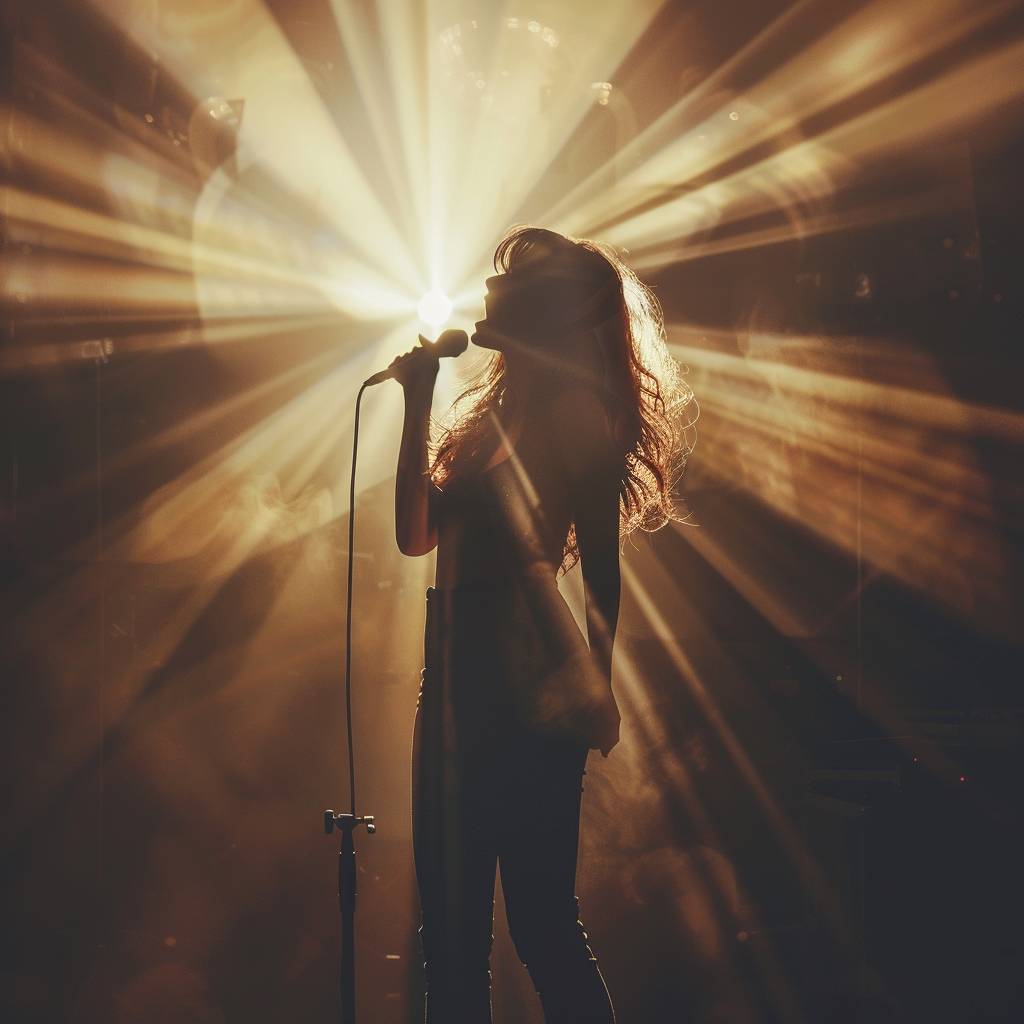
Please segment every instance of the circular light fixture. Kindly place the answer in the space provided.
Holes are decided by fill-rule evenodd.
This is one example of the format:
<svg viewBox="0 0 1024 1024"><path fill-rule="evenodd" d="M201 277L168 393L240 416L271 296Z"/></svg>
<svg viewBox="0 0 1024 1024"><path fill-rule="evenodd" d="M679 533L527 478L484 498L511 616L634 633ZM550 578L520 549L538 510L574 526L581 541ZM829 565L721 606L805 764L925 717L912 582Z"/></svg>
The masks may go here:
<svg viewBox="0 0 1024 1024"><path fill-rule="evenodd" d="M452 304L450 299L438 289L433 289L420 300L417 309L418 314L423 322L433 327L438 327L445 323L452 311Z"/></svg>

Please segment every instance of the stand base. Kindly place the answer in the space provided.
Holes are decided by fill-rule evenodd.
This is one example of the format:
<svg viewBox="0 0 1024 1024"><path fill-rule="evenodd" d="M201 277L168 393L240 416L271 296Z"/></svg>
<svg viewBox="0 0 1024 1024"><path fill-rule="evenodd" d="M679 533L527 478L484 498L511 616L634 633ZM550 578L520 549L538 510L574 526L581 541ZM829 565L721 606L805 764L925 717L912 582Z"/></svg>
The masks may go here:
<svg viewBox="0 0 1024 1024"><path fill-rule="evenodd" d="M372 835L376 831L374 817L370 815L362 816L335 812L329 809L322 814L325 833L329 834L336 829L340 834L340 845L338 867L338 893L342 935L340 967L341 1024L355 1024L355 972L354 917L356 907L357 883L354 830L361 825L365 826L368 833Z"/></svg>

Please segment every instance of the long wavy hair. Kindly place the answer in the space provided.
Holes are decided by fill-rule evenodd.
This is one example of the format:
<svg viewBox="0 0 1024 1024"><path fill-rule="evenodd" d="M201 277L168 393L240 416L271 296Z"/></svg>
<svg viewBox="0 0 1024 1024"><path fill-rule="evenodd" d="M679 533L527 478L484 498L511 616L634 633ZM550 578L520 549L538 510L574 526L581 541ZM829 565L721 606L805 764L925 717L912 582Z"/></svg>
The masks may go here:
<svg viewBox="0 0 1024 1024"><path fill-rule="evenodd" d="M603 243L566 236L539 227L522 225L510 228L498 245L493 260L496 273L507 273L529 262L543 269L543 260L557 259L560 266L574 262L594 285L594 296L600 298L604 321L590 329L598 350L600 371L592 374L575 366L572 381L589 385L607 412L621 463L620 506L620 541L637 529L655 531L671 520L682 521L686 518L677 511L674 491L692 447L697 404L677 362L668 351L660 302L611 247ZM497 351L454 401L434 451L429 471L430 480L442 487L475 465L482 455L488 418L516 399L507 386L504 355ZM566 573L580 558L573 524L564 543L560 572Z"/></svg>

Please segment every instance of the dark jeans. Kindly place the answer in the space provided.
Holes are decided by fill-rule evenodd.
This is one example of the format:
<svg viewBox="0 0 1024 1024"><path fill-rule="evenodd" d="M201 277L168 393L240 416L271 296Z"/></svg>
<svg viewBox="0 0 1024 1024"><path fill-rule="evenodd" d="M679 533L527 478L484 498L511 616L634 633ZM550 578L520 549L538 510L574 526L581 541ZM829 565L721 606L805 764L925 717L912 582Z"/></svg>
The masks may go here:
<svg viewBox="0 0 1024 1024"><path fill-rule="evenodd" d="M540 996L547 1024L609 1024L615 1019L611 1004L578 914L575 886L580 804L587 749L582 740L529 728L518 714L512 663L521 666L530 641L505 592L494 589L443 591L428 588L424 667L414 735L413 768L413 821L415 861L422 911L421 933L427 984L426 1024L487 1024L491 1021L489 955L491 950L495 869L499 864L511 936ZM505 657L510 643L518 649L516 659Z"/></svg>

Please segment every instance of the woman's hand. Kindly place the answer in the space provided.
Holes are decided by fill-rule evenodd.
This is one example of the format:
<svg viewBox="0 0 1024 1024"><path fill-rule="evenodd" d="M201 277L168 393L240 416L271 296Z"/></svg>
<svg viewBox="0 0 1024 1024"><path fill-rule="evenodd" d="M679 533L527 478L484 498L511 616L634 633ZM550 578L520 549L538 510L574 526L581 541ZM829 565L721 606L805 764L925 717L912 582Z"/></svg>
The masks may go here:
<svg viewBox="0 0 1024 1024"><path fill-rule="evenodd" d="M439 367L439 359L430 351L429 344L420 334L420 345L397 357L389 364L388 368L407 393L411 391L432 391Z"/></svg>
<svg viewBox="0 0 1024 1024"><path fill-rule="evenodd" d="M597 666L592 652L585 648L568 657L558 668L544 676L535 711L539 723L565 730L585 739L590 749L599 749L605 758L619 741L620 715L608 678Z"/></svg>
<svg viewBox="0 0 1024 1024"><path fill-rule="evenodd" d="M592 745L599 749L603 757L607 758L609 753L619 743L620 715L616 704L613 700L609 702L602 702L593 724Z"/></svg>

